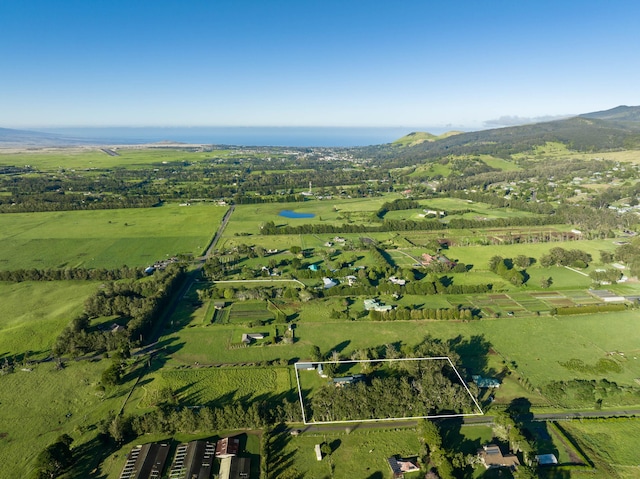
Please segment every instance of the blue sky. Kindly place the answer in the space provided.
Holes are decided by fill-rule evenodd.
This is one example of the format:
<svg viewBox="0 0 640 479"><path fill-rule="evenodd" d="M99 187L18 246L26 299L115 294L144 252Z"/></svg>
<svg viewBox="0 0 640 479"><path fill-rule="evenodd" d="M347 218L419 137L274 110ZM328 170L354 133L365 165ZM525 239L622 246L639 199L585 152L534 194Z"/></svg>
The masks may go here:
<svg viewBox="0 0 640 479"><path fill-rule="evenodd" d="M0 0L0 126L12 128L58 126L433 126L482 127L489 120L511 116L527 118L580 113L640 103L640 27L640 1L579 1L487 0L483 1L273 0L153 0Z"/></svg>

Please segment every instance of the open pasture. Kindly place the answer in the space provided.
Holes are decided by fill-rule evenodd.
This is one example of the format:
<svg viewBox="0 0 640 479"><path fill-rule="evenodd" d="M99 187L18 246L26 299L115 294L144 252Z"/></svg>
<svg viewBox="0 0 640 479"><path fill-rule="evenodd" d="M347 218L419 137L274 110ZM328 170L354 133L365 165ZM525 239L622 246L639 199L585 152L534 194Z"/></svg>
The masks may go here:
<svg viewBox="0 0 640 479"><path fill-rule="evenodd" d="M21 166L28 165L42 171L75 170L148 167L152 165L182 161L194 162L201 161L214 157L227 156L230 152L223 150L212 152L195 152L184 149L162 148L118 148L114 150L119 156L110 156L96 147L78 147L76 148L50 149L5 153L0 153L0 165Z"/></svg>
<svg viewBox="0 0 640 479"><path fill-rule="evenodd" d="M384 203L400 197L400 195L388 195L383 197L367 198L311 200L302 202L286 203L270 203L243 205L237 205L225 231L225 238L232 237L237 234L249 234L256 235L260 233L260 226L266 222L272 221L277 225L297 226L307 224L322 224L326 223L340 225L351 221L358 224L369 221L373 222L373 215ZM284 210L291 210L300 213L314 214L314 218L303 218L299 219L282 217L278 214Z"/></svg>
<svg viewBox="0 0 640 479"><path fill-rule="evenodd" d="M574 438L587 448L587 454L592 460L594 455L599 459L611 465L621 472L625 470L632 475L622 477L638 477L640 473L640 464L638 460L638 450L637 446L640 442L640 420L636 418L618 418L606 420L594 420L571 421L567 423L562 423L562 427Z"/></svg>
<svg viewBox="0 0 640 479"><path fill-rule="evenodd" d="M620 371L606 374L608 379L622 384L635 385L635 379L640 377L640 343L640 331L637 327L637 310L613 313L555 317L546 316L512 317L505 315L499 319L487 319L465 323L449 321L402 321L382 322L329 320L327 311L313 321L301 321L295 327L296 343L289 345L283 344L230 349L231 341L246 329L230 325L214 325L180 329L168 335L167 339L180 346L169 361L175 365L192 364L196 361L202 364L286 360L310 360L313 345L318 346L324 355L336 349L344 359L360 349L380 347L393 342L413 346L429 335L442 339L481 337L536 387L553 380L569 380L574 378L597 379L601 376L568 369L560 364L576 358L588 365L595 365L600 358L611 358L621 365ZM473 359L474 372L482 373L487 366L486 352L476 351L471 353L467 351L463 353L463 361ZM330 310L330 305L326 305L322 310Z"/></svg>
<svg viewBox="0 0 640 479"><path fill-rule="evenodd" d="M96 438L97 432L94 425L108 416L109 411L118 411L136 378L128 379L123 385L108 389L106 394L96 388L101 373L106 367L105 362L81 361L72 361L62 370L55 370L53 362L36 364L31 372L17 371L0 378L0 453L3 459L0 469L0 479L27 477L37 454L61 435L66 433L74 438L73 448L86 449L91 443L89 455L95 455L95 459L86 462L81 477L89 477L89 471L97 465L105 447Z"/></svg>
<svg viewBox="0 0 640 479"><path fill-rule="evenodd" d="M174 392L181 404L190 406L203 405L222 405L237 401L246 401L267 395L288 394L296 388L295 379L290 367L225 367L223 368L199 368L174 370L164 369L149 376L152 380L144 386L145 393L140 403L141 408L151 406L157 392L167 388Z"/></svg>
<svg viewBox="0 0 640 479"><path fill-rule="evenodd" d="M15 269L80 267L116 268L123 265L134 266L145 266L178 254L188 254L199 255L205 250L222 219L226 208L203 204L186 207L171 204L156 208L4 214L0 216L0 239L3 245L0 255L0 268L7 270Z"/></svg>
<svg viewBox="0 0 640 479"><path fill-rule="evenodd" d="M58 334L70 321L82 312L84 302L96 289L99 283L87 281L66 281L62 282L40 282L0 283L0 295L3 299L0 303L0 357L18 355L29 352L28 356L33 359L42 359L48 356Z"/></svg>
<svg viewBox="0 0 640 479"><path fill-rule="evenodd" d="M271 466L276 469L282 457L289 458L288 468L298 471L300 477L318 478L331 477L338 479L361 479L390 477L390 469L386 458L396 455L404 457L415 457L420 453L421 445L415 429L359 429L352 427L349 432L332 430L321 433L304 433L296 437L286 437L281 452L274 459L279 462ZM327 443L331 446L332 454L318 462L314 453L315 444ZM406 479L417 479L420 473L405 474Z"/></svg>

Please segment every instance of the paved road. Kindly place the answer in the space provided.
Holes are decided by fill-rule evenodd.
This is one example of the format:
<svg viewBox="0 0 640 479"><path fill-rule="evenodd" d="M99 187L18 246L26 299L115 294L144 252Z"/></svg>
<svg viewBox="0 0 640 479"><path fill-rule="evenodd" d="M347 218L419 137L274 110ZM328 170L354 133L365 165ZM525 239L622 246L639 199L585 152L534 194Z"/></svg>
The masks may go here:
<svg viewBox="0 0 640 479"><path fill-rule="evenodd" d="M164 328L165 323L175 312L179 304L184 298L193 284L201 277L201 272L207 259L211 254L217 243L224 232L230 218L235 209L235 205L232 205L226 213L215 235L203 256L196 259L196 266L193 270L188 272L180 290L172 299L168 307L167 307L161 320L155 327L152 333L145 341L147 344L157 342Z"/></svg>
<svg viewBox="0 0 640 479"><path fill-rule="evenodd" d="M359 423L329 424L305 425L298 427L292 427L288 430L297 430L301 433L314 433L333 432L338 431L343 432L347 427L353 431L357 429L377 429L400 428L412 428L417 426L417 420L405 420L401 421L386 421ZM640 416L640 409L625 409L627 410L604 411L570 411L559 413L546 413L533 415L533 420L538 421L549 421L568 420L584 418L630 417ZM489 425L493 423L493 417L488 415L481 416L470 416L462 418L465 425Z"/></svg>

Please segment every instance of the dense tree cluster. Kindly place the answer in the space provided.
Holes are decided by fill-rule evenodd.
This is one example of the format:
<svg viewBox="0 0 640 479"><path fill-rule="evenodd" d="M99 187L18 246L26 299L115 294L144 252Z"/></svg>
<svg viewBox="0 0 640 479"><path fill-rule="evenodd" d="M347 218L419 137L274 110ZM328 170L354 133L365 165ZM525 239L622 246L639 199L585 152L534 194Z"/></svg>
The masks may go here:
<svg viewBox="0 0 640 479"><path fill-rule="evenodd" d="M141 268L130 268L124 265L122 268L110 270L102 268L93 269L81 268L47 269L22 269L10 271L0 271L0 281L14 282L33 281L83 280L114 281L124 279L138 279L144 277L144 270Z"/></svg>
<svg viewBox="0 0 640 479"><path fill-rule="evenodd" d="M521 286L528 280L528 276L524 270L519 270L514 267L514 261L509 258L503 258L500 256L493 256L489 262L489 268L490 270L516 286ZM522 265L524 263L524 259L520 258L519 261Z"/></svg>
<svg viewBox="0 0 640 479"><path fill-rule="evenodd" d="M586 268L592 260L591 255L579 249L566 250L560 247L556 247L550 249L548 254L542 255L539 259L540 266L547 267L554 265L559 266L570 266L580 268Z"/></svg>
<svg viewBox="0 0 640 479"><path fill-rule="evenodd" d="M70 446L73 440L69 435L64 434L38 454L35 460L35 469L31 477L34 479L53 479L61 476L73 463L73 455Z"/></svg>
<svg viewBox="0 0 640 479"><path fill-rule="evenodd" d="M136 341L140 335L147 333L181 282L184 274L183 268L177 265L171 265L163 271L156 271L153 276L139 280L107 283L86 300L84 315L75 319L59 335L53 348L54 355L58 356L66 354L76 355L122 348L132 341ZM90 318L118 315L127 327L123 330L102 330L90 328Z"/></svg>
<svg viewBox="0 0 640 479"><path fill-rule="evenodd" d="M364 376L361 380L338 387L332 381L314 392L311 402L312 417L317 421L331 421L419 416L425 416L439 412L448 411L454 413L468 411L470 406L469 395L446 360L421 360L417 361L400 361L389 363L389 367L379 365L388 363L360 363ZM423 342L414 349L413 354L417 357L449 357L455 362L459 358L446 344L426 337ZM356 359L368 359L366 352L356 355Z"/></svg>

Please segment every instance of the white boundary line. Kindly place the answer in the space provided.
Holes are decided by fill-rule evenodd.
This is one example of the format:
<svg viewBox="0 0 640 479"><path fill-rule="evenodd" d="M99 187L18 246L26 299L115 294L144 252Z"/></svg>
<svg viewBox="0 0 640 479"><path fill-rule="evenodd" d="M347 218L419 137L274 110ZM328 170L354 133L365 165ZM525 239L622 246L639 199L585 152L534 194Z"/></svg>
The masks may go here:
<svg viewBox="0 0 640 479"><path fill-rule="evenodd" d="M347 423L353 423L408 420L413 419L427 419L446 418L476 416L485 415L481 407L473 396L468 387L460 375L457 369L449 357L409 358L364 360L321 361L300 361L294 364L294 366L303 421L304 425ZM420 361L423 360L447 360L461 383L477 408L478 412L471 413L451 414L424 416L414 416L389 418L331 421L307 421L305 410L297 365L300 364L316 365L321 364L351 364L367 362L373 363L382 362L411 361Z"/></svg>

